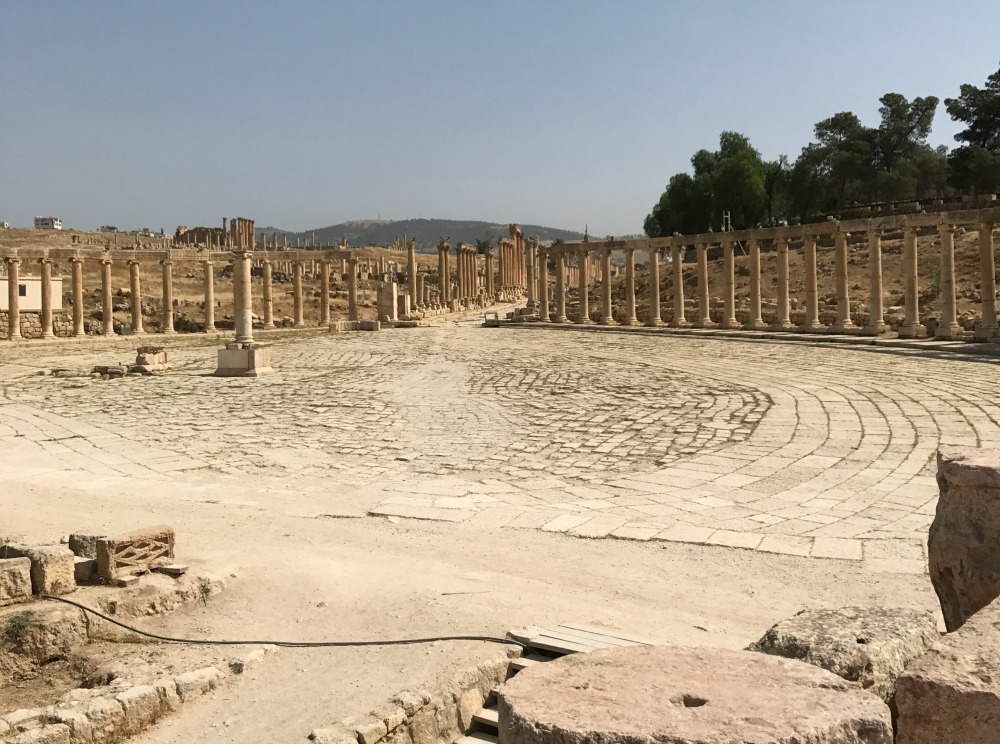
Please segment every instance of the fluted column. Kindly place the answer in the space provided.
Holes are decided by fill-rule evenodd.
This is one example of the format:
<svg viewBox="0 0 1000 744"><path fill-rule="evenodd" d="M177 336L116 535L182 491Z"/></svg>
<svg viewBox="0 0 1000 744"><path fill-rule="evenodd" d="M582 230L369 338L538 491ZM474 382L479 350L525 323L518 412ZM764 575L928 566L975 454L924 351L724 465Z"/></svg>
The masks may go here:
<svg viewBox="0 0 1000 744"><path fill-rule="evenodd" d="M422 298L418 295L417 278L417 267L415 247L414 241L409 241L407 245L407 260L408 288L411 299L411 310L415 312L420 307L422 307Z"/></svg>
<svg viewBox="0 0 1000 744"><path fill-rule="evenodd" d="M564 323L568 322L566 314L566 293L565 289L566 263L566 258L564 250L559 250L556 254L556 323Z"/></svg>
<svg viewBox="0 0 1000 744"><path fill-rule="evenodd" d="M456 289L456 298L459 303L459 307L463 306L465 297L464 290L464 264L461 246L456 246L456 279L455 283Z"/></svg>
<svg viewBox="0 0 1000 744"><path fill-rule="evenodd" d="M650 247L648 251L649 263L649 316L646 322L646 326L659 326L663 324L661 317L660 296L659 249Z"/></svg>
<svg viewBox="0 0 1000 744"><path fill-rule="evenodd" d="M539 305L539 315L541 321L546 322L550 321L549 295L548 288L548 257L545 249L539 248L538 259L539 287L538 285Z"/></svg>
<svg viewBox="0 0 1000 744"><path fill-rule="evenodd" d="M327 327L330 322L330 270L329 261L325 259L320 259L320 291L319 324L322 327Z"/></svg>
<svg viewBox="0 0 1000 744"><path fill-rule="evenodd" d="M994 223L981 223L979 227L979 238L981 281L981 320L980 325L976 332L976 339L987 340L993 339L998 333L996 302L995 266L993 233Z"/></svg>
<svg viewBox="0 0 1000 744"><path fill-rule="evenodd" d="M535 245L533 241L526 241L525 246L525 258L527 269L527 307L532 308L536 308L537 298L537 289L535 265L534 254L535 256Z"/></svg>
<svg viewBox="0 0 1000 744"><path fill-rule="evenodd" d="M214 266L213 262L209 260L203 261L204 301L204 333L216 332L215 321L214 277ZM265 260L265 273L269 271L270 262Z"/></svg>
<svg viewBox="0 0 1000 744"><path fill-rule="evenodd" d="M84 318L83 267L83 259L78 257L71 258L72 294L73 305L72 309L73 331L73 336L78 337L85 335Z"/></svg>
<svg viewBox="0 0 1000 744"><path fill-rule="evenodd" d="M909 226L904 228L903 264L904 280L904 323L898 327L899 338L915 338L924 334L924 330L919 318L918 277L918 261L917 228Z"/></svg>
<svg viewBox="0 0 1000 744"><path fill-rule="evenodd" d="M684 246L671 245L671 257L673 277L673 293L674 315L670 327L684 327L688 325L685 316L685 303L683 269Z"/></svg>
<svg viewBox="0 0 1000 744"><path fill-rule="evenodd" d="M304 318L303 286L303 273L304 269L302 260L296 260L293 264L293 307L294 323L293 327L297 328L301 328L305 327Z"/></svg>
<svg viewBox="0 0 1000 744"><path fill-rule="evenodd" d="M438 249L439 259L438 264L439 286L439 302L442 306L446 306L450 299L450 280L448 264L448 246L439 244Z"/></svg>
<svg viewBox="0 0 1000 744"><path fill-rule="evenodd" d="M110 258L103 258L100 260L101 266L102 290L102 329L103 335L114 335L113 301L111 283L111 268L112 262Z"/></svg>
<svg viewBox="0 0 1000 744"><path fill-rule="evenodd" d="M851 319L848 270L849 233L841 231L835 235L835 270L837 309L837 319L831 330L840 333L854 329L855 325Z"/></svg>
<svg viewBox="0 0 1000 744"><path fill-rule="evenodd" d="M265 258L263 262L262 279L263 329L272 330L275 328L273 312L273 265L271 259Z"/></svg>
<svg viewBox="0 0 1000 744"><path fill-rule="evenodd" d="M488 300L492 304L495 300L494 257L492 248L485 253L485 289Z"/></svg>
<svg viewBox="0 0 1000 744"><path fill-rule="evenodd" d="M748 239L750 271L749 292L749 318L744 327L748 329L762 329L767 327L762 318L761 301L761 256L759 239L754 238Z"/></svg>
<svg viewBox="0 0 1000 744"><path fill-rule="evenodd" d="M162 312L162 333L167 334L171 334L175 333L174 327L173 312L172 273L172 260L166 259L161 261L162 273L162 301L163 305Z"/></svg>
<svg viewBox="0 0 1000 744"><path fill-rule="evenodd" d="M708 248L707 244L696 245L698 292L698 318L693 325L698 328L713 327L710 310L710 298L708 268L707 256Z"/></svg>
<svg viewBox="0 0 1000 744"><path fill-rule="evenodd" d="M625 281L625 316L621 324L625 326L638 325L638 320L636 313L635 280L635 265L634 248L627 246L624 248L625 268L626 272Z"/></svg>
<svg viewBox="0 0 1000 744"><path fill-rule="evenodd" d="M233 271L234 319L235 323L236 341L248 343L253 341L251 267L252 253L242 252L235 256ZM296 263L301 271L301 262Z"/></svg>
<svg viewBox="0 0 1000 744"><path fill-rule="evenodd" d="M884 321L882 269L881 252L881 240L882 232L881 228L870 228L868 232L869 250L869 320L865 330L867 334L878 335L884 332L886 328Z"/></svg>
<svg viewBox="0 0 1000 744"><path fill-rule="evenodd" d="M735 277L734 244L731 240L723 243L724 261L724 318L719 328L733 329L741 327L736 318L735 311Z"/></svg>
<svg viewBox="0 0 1000 744"><path fill-rule="evenodd" d="M143 327L142 304L140 273L140 261L133 259L128 261L130 280L131 306L131 316L132 330L134 334L142 334L145 332Z"/></svg>
<svg viewBox="0 0 1000 744"><path fill-rule="evenodd" d="M357 294L358 286L358 259L353 256L348 259L348 267L349 271L348 278L348 298L349 306L348 311L349 315L348 317L349 321L359 321Z"/></svg>
<svg viewBox="0 0 1000 744"><path fill-rule="evenodd" d="M10 257L6 259L8 274L8 340L14 340L22 338L20 323L19 269L20 259L16 257Z"/></svg>
<svg viewBox="0 0 1000 744"><path fill-rule="evenodd" d="M778 267L778 280L777 303L775 319L772 329L777 330L789 330L795 328L790 319L789 284L789 239L783 236L775 239Z"/></svg>
<svg viewBox="0 0 1000 744"><path fill-rule="evenodd" d="M48 258L39 258L41 293L41 306L40 319L42 335L42 339L50 339L54 337L53 326L52 297L52 261Z"/></svg>
<svg viewBox="0 0 1000 744"><path fill-rule="evenodd" d="M579 316L577 322L580 324L592 324L593 322L589 314L589 263L590 252L587 250L578 254L579 262L578 284L579 302Z"/></svg>
<svg viewBox="0 0 1000 744"><path fill-rule="evenodd" d="M935 336L942 339L960 339L964 337L963 328L957 323L957 308L954 245L954 237L956 230L955 225L940 225L938 229L941 247L941 254L940 285L942 301L942 315Z"/></svg>
<svg viewBox="0 0 1000 744"><path fill-rule="evenodd" d="M601 250L602 284L602 316L599 322L602 325L614 325L612 302L611 271L611 248L605 248Z"/></svg>
<svg viewBox="0 0 1000 744"><path fill-rule="evenodd" d="M806 294L805 309L806 313L805 322L800 329L806 332L815 332L824 328L819 320L817 278L817 249L815 236L806 235L804 241L805 296Z"/></svg>

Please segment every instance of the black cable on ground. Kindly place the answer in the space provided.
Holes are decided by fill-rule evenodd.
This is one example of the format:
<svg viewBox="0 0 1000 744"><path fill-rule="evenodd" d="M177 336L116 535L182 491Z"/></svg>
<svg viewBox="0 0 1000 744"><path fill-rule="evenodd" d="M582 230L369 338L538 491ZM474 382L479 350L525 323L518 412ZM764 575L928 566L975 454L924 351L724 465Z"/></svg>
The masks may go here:
<svg viewBox="0 0 1000 744"><path fill-rule="evenodd" d="M525 644L515 639L473 635L458 635L418 638L385 640L345 641L326 641L304 642L264 640L219 640L174 638L141 630L77 602L62 597L42 594L40 598L61 602L75 607L83 611L136 634L163 642L193 645L268 645L289 648L333 648L412 645L444 641L479 641L491 643L514 645L526 648Z"/></svg>

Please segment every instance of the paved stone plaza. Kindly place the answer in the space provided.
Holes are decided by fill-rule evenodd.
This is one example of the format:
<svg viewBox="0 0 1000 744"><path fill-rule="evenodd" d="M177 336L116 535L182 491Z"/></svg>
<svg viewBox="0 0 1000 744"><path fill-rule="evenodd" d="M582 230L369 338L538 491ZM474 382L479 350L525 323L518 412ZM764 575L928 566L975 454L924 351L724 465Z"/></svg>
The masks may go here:
<svg viewBox="0 0 1000 744"><path fill-rule="evenodd" d="M377 333L303 334L273 346L276 375L255 380L213 378L214 346L178 344L170 349L170 373L103 381L79 373L127 354L117 349L61 344L7 348L1 361L0 441L5 451L29 452L34 478L169 480L192 494L207 483L225 486L235 499L248 481L312 490L317 514L340 513L340 493L352 493L364 513L374 516L466 522L484 529L536 529L585 537L715 544L775 553L859 561L872 571L924 572L924 546L937 495L934 459L938 446L1000 447L1000 407L994 400L1000 374L994 362L972 356L776 343L533 329L484 329L470 322ZM56 367L68 373L39 375Z"/></svg>

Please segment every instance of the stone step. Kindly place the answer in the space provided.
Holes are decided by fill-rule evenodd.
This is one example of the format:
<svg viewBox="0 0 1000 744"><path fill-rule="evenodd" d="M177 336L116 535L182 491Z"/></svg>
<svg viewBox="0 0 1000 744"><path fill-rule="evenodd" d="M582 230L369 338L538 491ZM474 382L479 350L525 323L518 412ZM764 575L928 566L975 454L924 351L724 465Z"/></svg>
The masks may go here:
<svg viewBox="0 0 1000 744"><path fill-rule="evenodd" d="M592 651L596 647L585 643L566 640L545 635L541 635L529 640L528 647L561 655Z"/></svg>
<svg viewBox="0 0 1000 744"><path fill-rule="evenodd" d="M473 719L477 722L494 728L498 728L499 722L497 709L487 708L483 708L473 715Z"/></svg>
<svg viewBox="0 0 1000 744"><path fill-rule="evenodd" d="M498 744L498 736L484 732L475 732L458 738L455 744Z"/></svg>
<svg viewBox="0 0 1000 744"><path fill-rule="evenodd" d="M541 655L532 653L529 652L522 656L511 660L510 667L516 671L519 671L530 666L540 663L551 661L551 657Z"/></svg>

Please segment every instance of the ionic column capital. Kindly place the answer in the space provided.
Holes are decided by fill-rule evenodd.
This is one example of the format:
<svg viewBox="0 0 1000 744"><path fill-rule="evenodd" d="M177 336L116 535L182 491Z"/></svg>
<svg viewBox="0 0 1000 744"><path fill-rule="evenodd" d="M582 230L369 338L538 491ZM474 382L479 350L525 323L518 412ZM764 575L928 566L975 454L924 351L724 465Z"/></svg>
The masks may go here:
<svg viewBox="0 0 1000 744"><path fill-rule="evenodd" d="M957 226L953 224L942 223L938 225L938 233L949 233L953 235L957 232Z"/></svg>
<svg viewBox="0 0 1000 744"><path fill-rule="evenodd" d="M130 266L137 266L141 263L139 259L128 259L126 263Z"/></svg>
<svg viewBox="0 0 1000 744"><path fill-rule="evenodd" d="M48 264L52 264L52 259L48 257L41 257L37 259L37 263L41 265Z"/></svg>

